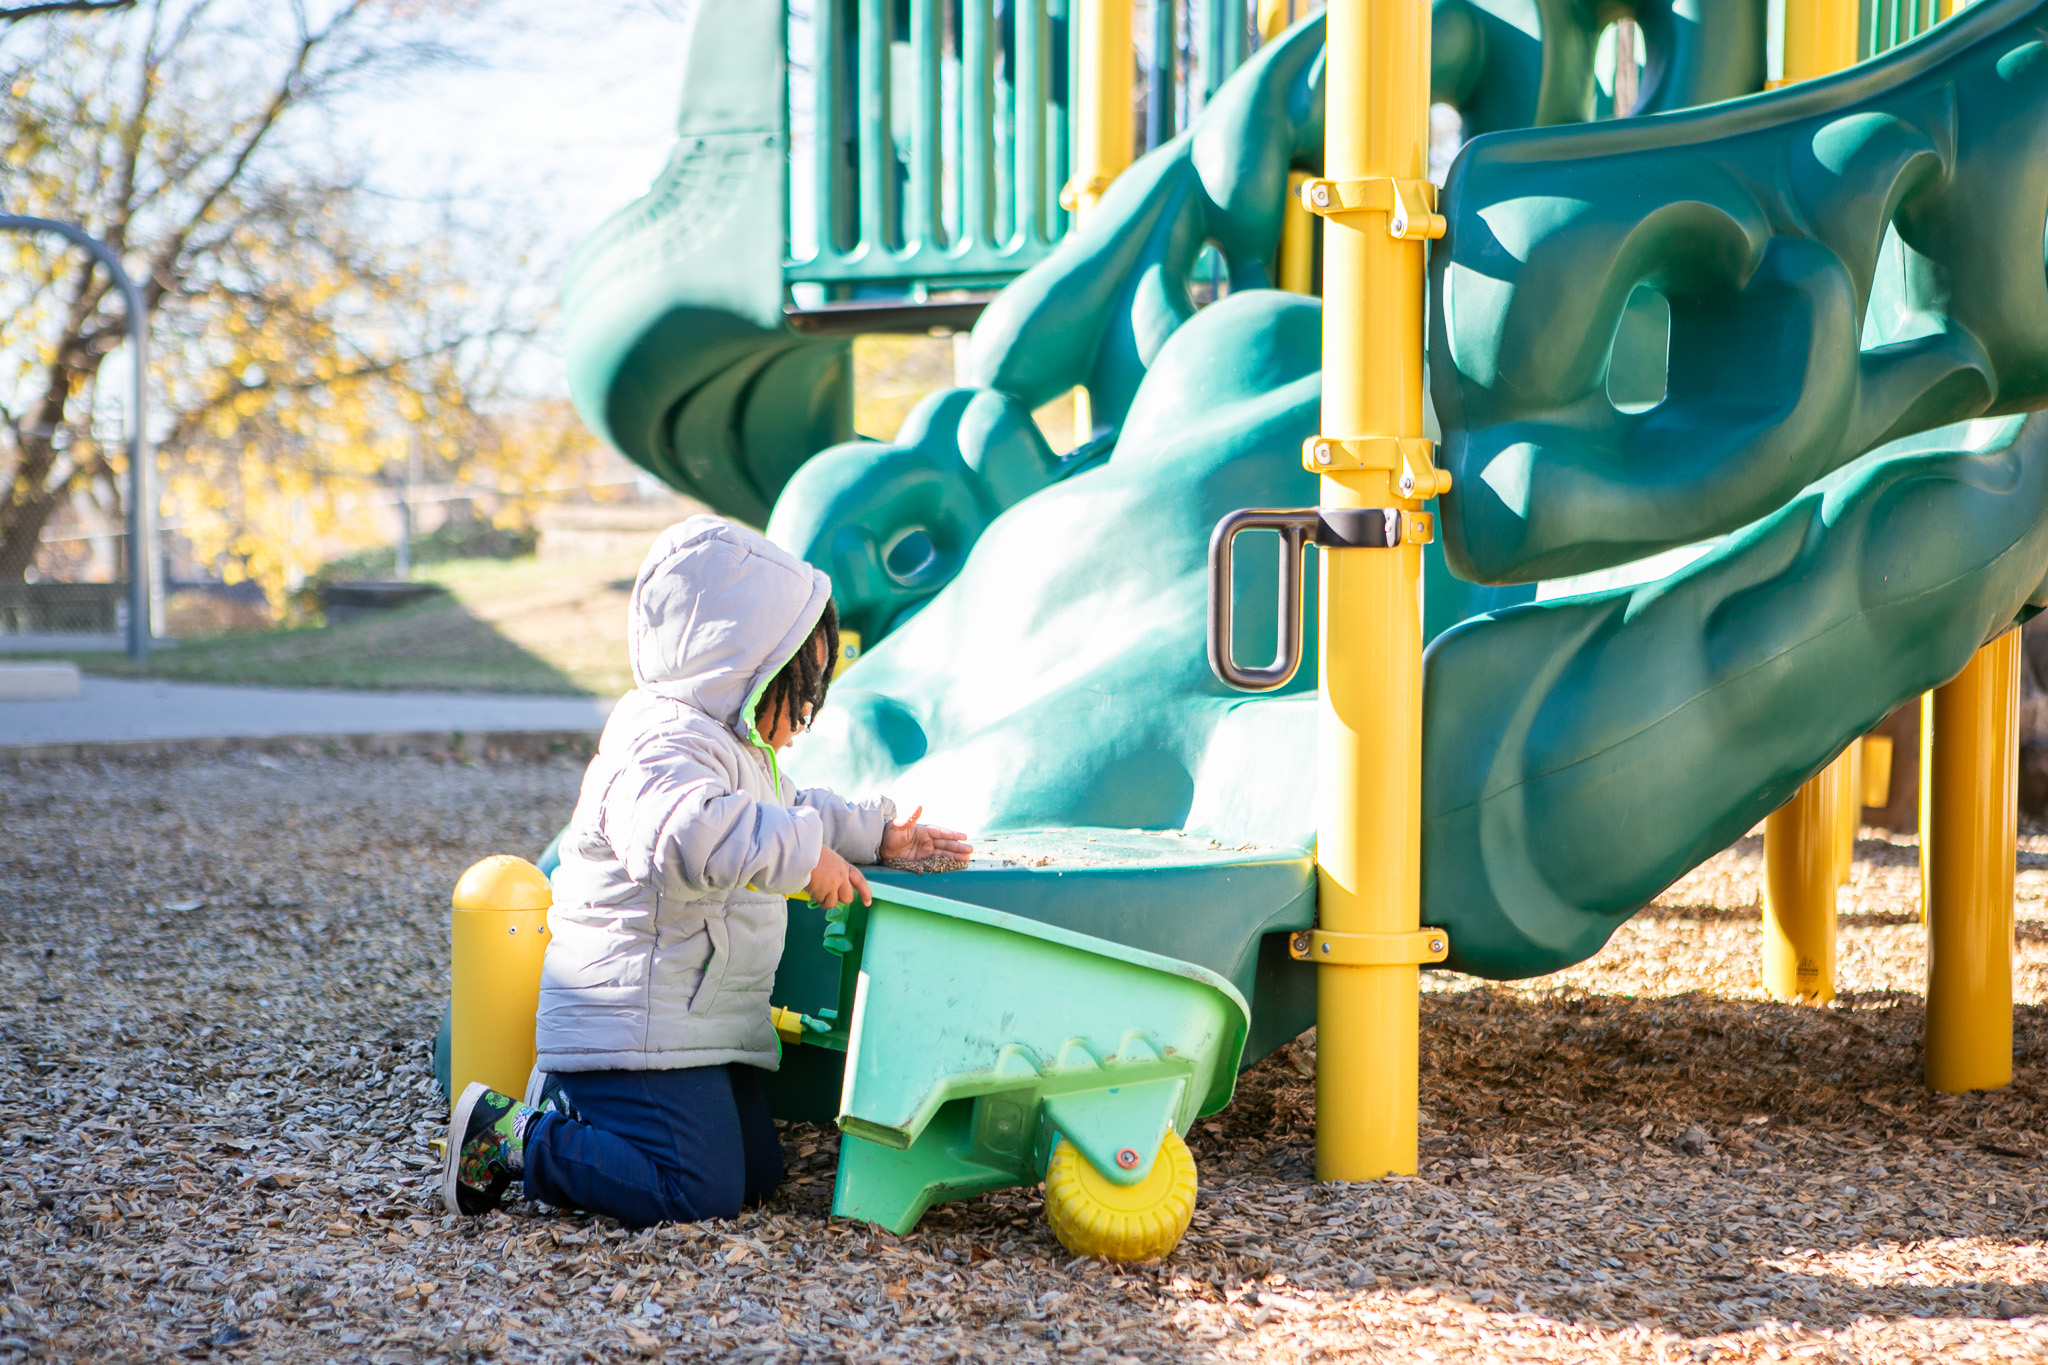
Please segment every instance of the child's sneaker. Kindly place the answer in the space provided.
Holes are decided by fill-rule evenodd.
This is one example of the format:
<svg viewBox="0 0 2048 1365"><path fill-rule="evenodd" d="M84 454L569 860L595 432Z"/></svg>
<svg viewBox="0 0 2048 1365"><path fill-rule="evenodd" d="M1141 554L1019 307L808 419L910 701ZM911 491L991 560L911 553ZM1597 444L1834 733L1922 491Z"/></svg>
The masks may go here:
<svg viewBox="0 0 2048 1365"><path fill-rule="evenodd" d="M447 1136L443 1176L443 1199L448 1211L468 1215L482 1214L498 1206L513 1180L522 1173L525 1140L530 1123L539 1116L539 1111L486 1087L482 1082L472 1082L465 1090L452 1113Z"/></svg>

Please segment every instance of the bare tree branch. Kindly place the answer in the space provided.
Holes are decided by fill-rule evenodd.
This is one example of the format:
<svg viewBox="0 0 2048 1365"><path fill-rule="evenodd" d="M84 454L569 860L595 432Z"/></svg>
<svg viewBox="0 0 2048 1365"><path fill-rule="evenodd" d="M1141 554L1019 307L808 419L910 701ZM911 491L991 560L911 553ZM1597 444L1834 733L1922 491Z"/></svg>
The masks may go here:
<svg viewBox="0 0 2048 1365"><path fill-rule="evenodd" d="M133 8L138 0L46 0L46 2L21 5L0 5L0 23L10 23L51 14L118 11Z"/></svg>
<svg viewBox="0 0 2048 1365"><path fill-rule="evenodd" d="M376 194L359 165L336 165L328 144L290 141L303 114L365 84L460 59L436 28L441 10L379 0L294 1L246 8L199 0L146 0L132 18L100 26L13 26L14 100L0 106L0 152L10 168L10 203L86 224L133 262L158 341L151 349L152 407L169 497L213 520L195 554L230 571L262 576L275 597L308 566L295 559L339 531L360 539L361 521L330 489L379 478L411 430L426 430L440 478L479 466L498 470L489 486L532 487L559 450L594 447L557 403L540 419L488 406L539 325L518 277L518 250L463 250L467 227L453 211L434 227L388 232L391 201ZM0 276L0 582L34 564L45 524L72 504L87 522L121 502L107 441L116 395L97 382L108 357L125 343L125 313L108 277L51 243L28 248L28 268ZM216 77L230 68L247 76L224 86Z"/></svg>

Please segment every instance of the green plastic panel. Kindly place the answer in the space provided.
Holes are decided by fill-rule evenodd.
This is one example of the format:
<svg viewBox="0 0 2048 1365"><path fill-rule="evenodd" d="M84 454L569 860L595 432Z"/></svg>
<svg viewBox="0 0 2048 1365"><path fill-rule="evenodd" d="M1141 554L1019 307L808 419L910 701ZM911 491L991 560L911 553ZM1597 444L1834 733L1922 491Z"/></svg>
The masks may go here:
<svg viewBox="0 0 2048 1365"><path fill-rule="evenodd" d="M1129 1185L1147 1176L1168 1128L1180 1131L1229 1101L1248 1024L1247 1004L1226 979L1193 964L978 906L899 888L885 888L867 913L838 1123L845 1134L834 1211L904 1232L933 1201L1039 1179L1054 1133L1073 1143L1107 1179Z"/></svg>
<svg viewBox="0 0 2048 1365"><path fill-rule="evenodd" d="M2048 397L2048 309L2042 301L2043 205L2048 189L2038 118L2048 85L2039 0L1983 0L1920 39L1842 75L1703 110L1581 128L1510 133L1472 143L1455 163L1444 191L1449 230L1432 255L1431 384L1455 487L1442 517L1450 563L1461 576L1485 582L1529 581L1610 566L1737 529L1778 508L1816 479L1889 440L1972 416L2029 410ZM1606 381L1632 344L1669 372L1667 396L1643 411L1617 408ZM1647 329L1618 338L1623 316L1640 288L1659 292L1669 305L1669 339Z"/></svg>
<svg viewBox="0 0 2048 1365"><path fill-rule="evenodd" d="M1221 89L1187 131L1136 162L1109 187L1091 221L1064 241L1054 255L1019 278L992 302L973 331L969 377L974 386L1002 391L1034 409L1080 385L1088 388L1098 431L1120 428L1147 371L1174 332L1197 312L1190 287L1198 258L1207 246L1221 254L1233 292L1269 287L1291 166L1320 164L1322 143L1321 20L1306 21L1261 50Z"/></svg>
<svg viewBox="0 0 2048 1365"><path fill-rule="evenodd" d="M1240 1065L1248 1068L1314 1024L1315 971L1287 955L1287 935L1314 923L1315 865L1306 849L1230 850L1176 835L1128 830L1077 828L978 838L977 860L969 869L933 877L873 867L869 878L876 887L935 894L1195 964L1227 980L1252 1009ZM852 997L842 958L823 950L824 914L808 901L789 902L789 924L772 1002L816 1017L829 1008L850 1022ZM842 1081L840 1036L812 1036L803 1045L785 1049L781 1071L768 1079L771 1103L779 1118L832 1122ZM855 942L864 941L866 916L856 913L848 927Z"/></svg>
<svg viewBox="0 0 2048 1365"><path fill-rule="evenodd" d="M1669 883L1746 832L1894 707L1957 674L1979 646L2048 600L2048 417L2037 415L1917 438L1860 460L1671 577L1645 586L1522 607L1452 629L1426 655L1423 881L1426 918L1449 929L1452 967L1494 977L1532 976L1579 962Z"/></svg>
<svg viewBox="0 0 2048 1365"><path fill-rule="evenodd" d="M1582 122L1594 118L1599 101L1594 60L1603 28L1621 17L1634 19L1642 36L1645 67L1633 114L1653 114L1734 98L1763 89L1766 70L1767 0L1646 0L1640 3L1590 5L1581 0L1438 0L1433 7L1431 99L1460 109L1465 137L1511 129Z"/></svg>
<svg viewBox="0 0 2048 1365"><path fill-rule="evenodd" d="M1314 1023L1314 969L1285 955L1286 935L1314 924L1315 880L1313 857L1305 847L1266 849L1215 846L1208 840L1130 830L1077 828L978 837L976 863L966 870L932 878L877 868L870 879L879 884L931 892L1201 966L1230 982L1252 1007L1252 1032L1243 1053L1248 1066Z"/></svg>

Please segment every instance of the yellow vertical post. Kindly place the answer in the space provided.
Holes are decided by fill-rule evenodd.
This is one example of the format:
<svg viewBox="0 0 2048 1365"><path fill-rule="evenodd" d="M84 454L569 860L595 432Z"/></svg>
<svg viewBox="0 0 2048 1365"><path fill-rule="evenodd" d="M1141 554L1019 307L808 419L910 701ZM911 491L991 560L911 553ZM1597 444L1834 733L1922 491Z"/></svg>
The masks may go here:
<svg viewBox="0 0 2048 1365"><path fill-rule="evenodd" d="M542 962L548 935L546 920L552 899L549 881L532 863L510 855L494 855L472 866L458 882L453 895L449 1098L457 1100L471 1081L482 1081L497 1092L522 1096L536 1058L535 1031Z"/></svg>
<svg viewBox="0 0 2048 1365"><path fill-rule="evenodd" d="M1847 886L1852 878L1855 844L1860 831L1861 797L1863 786L1863 741L1859 739L1852 742L1836 762L1842 771L1838 775L1842 787L1836 806L1839 818L1836 866L1838 886Z"/></svg>
<svg viewBox="0 0 2048 1365"><path fill-rule="evenodd" d="M1783 36L1783 76L1786 84L1822 77L1855 64L1858 59L1857 37L1859 10L1855 0L1785 0Z"/></svg>
<svg viewBox="0 0 2048 1365"><path fill-rule="evenodd" d="M1285 32L1308 7L1309 0L1259 0L1256 19L1261 42L1270 42Z"/></svg>
<svg viewBox="0 0 2048 1365"><path fill-rule="evenodd" d="M1762 969L1767 990L1775 999L1823 1004L1834 997L1836 891L1839 790L1842 774L1839 759L1806 783L1766 821Z"/></svg>
<svg viewBox="0 0 2048 1365"><path fill-rule="evenodd" d="M1397 544L1324 549L1320 554L1319 925L1352 964L1319 967L1316 1171L1321 1180L1362 1180L1417 1170L1419 955L1411 949L1420 925L1421 633L1418 592L1422 553L1413 512L1447 481L1434 470L1424 433L1422 384L1425 241L1442 230L1428 176L1429 0L1332 0L1327 13L1325 180L1308 182L1309 205L1325 217L1322 429L1304 456L1322 474L1320 500L1327 518L1338 509L1376 509Z"/></svg>
<svg viewBox="0 0 2048 1365"><path fill-rule="evenodd" d="M1848 771L1853 761L1846 752L1765 821L1764 849L1766 890L1763 900L1763 987L1775 1000L1824 1002L1833 998L1837 888L1846 879L1845 854L1852 860L1856 793ZM1858 11L1855 0L1785 0L1783 38L1783 84L1822 77L1856 63Z"/></svg>
<svg viewBox="0 0 2048 1365"><path fill-rule="evenodd" d="M1134 159L1134 131L1132 96L1134 64L1131 0L1080 0L1079 25L1078 127L1073 142L1073 176L1061 195L1062 204L1075 214L1077 228L1086 224L1107 188ZM1075 389L1075 440L1081 444L1094 437L1092 411L1087 388Z"/></svg>
<svg viewBox="0 0 2048 1365"><path fill-rule="evenodd" d="M1289 194L1283 209L1280 238L1276 254L1275 283L1282 290L1305 295L1314 293L1314 217L1303 205L1300 198L1302 187L1310 178L1305 172L1295 171L1289 175Z"/></svg>
<svg viewBox="0 0 2048 1365"><path fill-rule="evenodd" d="M1133 160L1134 132L1132 97L1134 62L1131 0L1080 0L1080 65L1078 89L1078 128L1074 139L1073 177L1063 198L1082 224L1090 217L1105 190Z"/></svg>
<svg viewBox="0 0 2048 1365"><path fill-rule="evenodd" d="M2017 831L2017 780L2020 632L2014 628L1981 649L1958 677L1929 694L1923 703L1921 859L1927 947L1924 1081L1933 1090L1950 1093L2002 1087L2012 1080L2014 915L2013 908Z"/></svg>

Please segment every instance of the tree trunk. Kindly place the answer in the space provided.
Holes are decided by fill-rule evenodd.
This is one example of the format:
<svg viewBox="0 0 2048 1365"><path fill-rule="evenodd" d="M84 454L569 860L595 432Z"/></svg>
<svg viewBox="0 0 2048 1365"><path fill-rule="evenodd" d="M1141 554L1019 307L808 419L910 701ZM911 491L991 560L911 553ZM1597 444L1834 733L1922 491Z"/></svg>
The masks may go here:
<svg viewBox="0 0 2048 1365"><path fill-rule="evenodd" d="M0 502L0 583L22 582L39 549L41 531L58 505L62 490L48 488L47 481L57 455L55 434L65 421L73 373L60 359L51 366L50 382L30 421L23 423L18 462L4 502Z"/></svg>
<svg viewBox="0 0 2048 1365"><path fill-rule="evenodd" d="M17 461L10 486L0 490L0 583L22 582L37 557L42 529L69 491L47 483L58 456L57 437L68 421L68 409L73 396L85 387L105 359L106 352L86 341L106 289L95 288L96 262L88 260L80 269L64 327L48 369L44 393L17 429Z"/></svg>

